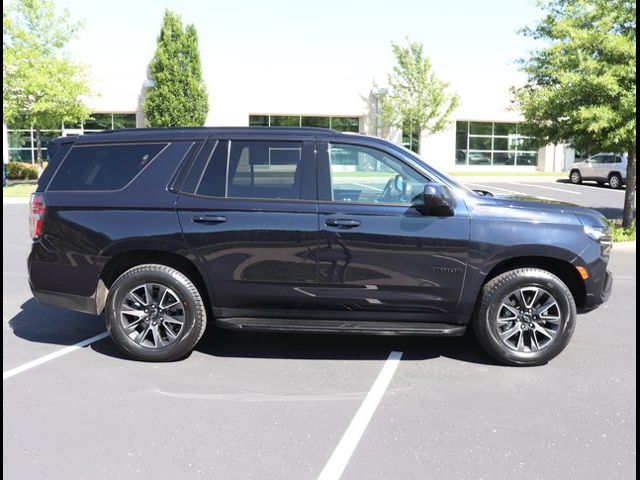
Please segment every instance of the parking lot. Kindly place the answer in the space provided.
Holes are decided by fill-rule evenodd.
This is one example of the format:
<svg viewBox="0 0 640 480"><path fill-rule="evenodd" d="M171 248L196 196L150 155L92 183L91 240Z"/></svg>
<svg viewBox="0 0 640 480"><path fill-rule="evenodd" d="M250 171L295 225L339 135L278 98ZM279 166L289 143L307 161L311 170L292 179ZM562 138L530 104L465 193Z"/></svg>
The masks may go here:
<svg viewBox="0 0 640 480"><path fill-rule="evenodd" d="M531 368L509 368L494 364L470 338L441 339L285 334L241 334L210 328L192 355L179 362L160 364L139 363L124 357L108 338L100 338L81 348L68 348L105 332L101 318L40 305L30 296L25 262L29 248L26 204L4 204L3 209L3 472L7 479L104 479L121 478L296 479L335 478L352 479L457 479L540 478L610 479L635 478L636 462L636 278L635 245L615 247L610 266L615 278L611 300L598 310L580 317L574 338L563 354L546 366ZM485 181L480 177L464 183L499 193L536 195L597 208L613 217L621 217L623 192L595 186L577 186L551 181Z"/></svg>
<svg viewBox="0 0 640 480"><path fill-rule="evenodd" d="M458 179L470 188L486 190L496 194L534 196L554 200L571 203L596 209L611 219L622 219L625 190L621 189L613 190L607 185L600 186L593 182L587 182L577 185L572 184L565 178L558 179L541 177L525 177L501 179L497 177L491 177L487 179L482 177L465 177Z"/></svg>

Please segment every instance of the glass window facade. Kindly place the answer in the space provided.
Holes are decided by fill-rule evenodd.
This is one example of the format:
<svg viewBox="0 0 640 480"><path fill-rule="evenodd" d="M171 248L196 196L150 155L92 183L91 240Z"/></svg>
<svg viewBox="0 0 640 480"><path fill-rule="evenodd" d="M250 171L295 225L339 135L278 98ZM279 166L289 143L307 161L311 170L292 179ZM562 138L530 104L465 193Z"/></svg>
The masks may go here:
<svg viewBox="0 0 640 480"><path fill-rule="evenodd" d="M511 166L538 166L538 150L535 141L520 134L517 123L505 123L458 121L456 125L456 164L474 166L482 165Z"/></svg>
<svg viewBox="0 0 640 480"><path fill-rule="evenodd" d="M360 132L360 117L324 116L314 116L282 115L255 114L257 115L249 115L249 126L272 126L295 127L312 127L329 128L344 132L352 132L356 133Z"/></svg>
<svg viewBox="0 0 640 480"><path fill-rule="evenodd" d="M47 161L47 144L50 140L61 136L64 129L69 129L80 130L81 133L87 132L88 133L112 129L131 128L136 128L136 113L104 113L96 112L88 119L81 123L72 123L66 122L60 125L60 129L51 129L41 130L41 139L43 160ZM35 163L36 159L36 134L35 129L30 129L22 127L17 127L8 126L9 161L17 161L29 163Z"/></svg>
<svg viewBox="0 0 640 480"><path fill-rule="evenodd" d="M404 123L402 130L402 145L406 148L416 153L420 152L419 151L420 141L420 129L414 127L409 123Z"/></svg>

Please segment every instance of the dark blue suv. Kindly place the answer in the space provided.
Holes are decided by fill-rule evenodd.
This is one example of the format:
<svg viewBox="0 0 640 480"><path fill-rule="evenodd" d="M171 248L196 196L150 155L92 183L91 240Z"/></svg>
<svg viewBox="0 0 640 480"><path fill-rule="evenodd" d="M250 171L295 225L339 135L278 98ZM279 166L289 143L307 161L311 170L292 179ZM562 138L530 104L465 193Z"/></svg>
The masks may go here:
<svg viewBox="0 0 640 480"><path fill-rule="evenodd" d="M470 324L486 352L510 366L543 364L561 352L572 337L578 312L590 311L608 299L613 281L606 269L612 242L602 215L592 210L530 198L502 197L468 189L428 166L411 152L380 139L311 128L198 128L194 129L136 129L57 139L49 144L50 163L40 179L31 207L33 245L28 264L33 295L42 302L94 314L104 313L113 340L134 358L155 361L173 360L187 355L201 338L208 321L230 329L380 334L462 335Z"/></svg>

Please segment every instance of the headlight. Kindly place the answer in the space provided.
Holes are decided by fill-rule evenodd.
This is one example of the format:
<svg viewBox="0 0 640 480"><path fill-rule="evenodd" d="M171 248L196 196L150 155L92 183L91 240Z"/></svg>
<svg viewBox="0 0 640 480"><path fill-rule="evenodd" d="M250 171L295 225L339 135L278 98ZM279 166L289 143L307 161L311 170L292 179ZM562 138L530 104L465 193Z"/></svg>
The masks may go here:
<svg viewBox="0 0 640 480"><path fill-rule="evenodd" d="M608 227L602 226L584 225L584 232L591 238L597 242L606 242L610 240L610 232Z"/></svg>

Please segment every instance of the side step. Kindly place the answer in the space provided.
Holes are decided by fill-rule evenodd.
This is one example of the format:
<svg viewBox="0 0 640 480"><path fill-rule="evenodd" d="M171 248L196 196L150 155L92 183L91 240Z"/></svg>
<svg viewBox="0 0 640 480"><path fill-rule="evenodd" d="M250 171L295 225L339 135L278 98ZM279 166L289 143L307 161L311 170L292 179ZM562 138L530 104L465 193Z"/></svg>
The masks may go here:
<svg viewBox="0 0 640 480"><path fill-rule="evenodd" d="M467 326L441 323L395 322L360 321L313 320L305 319L298 320L292 319L252 318L221 318L214 321L217 326L228 329L248 331L306 332L311 333L334 333L357 334L390 335L456 336L463 336Z"/></svg>

